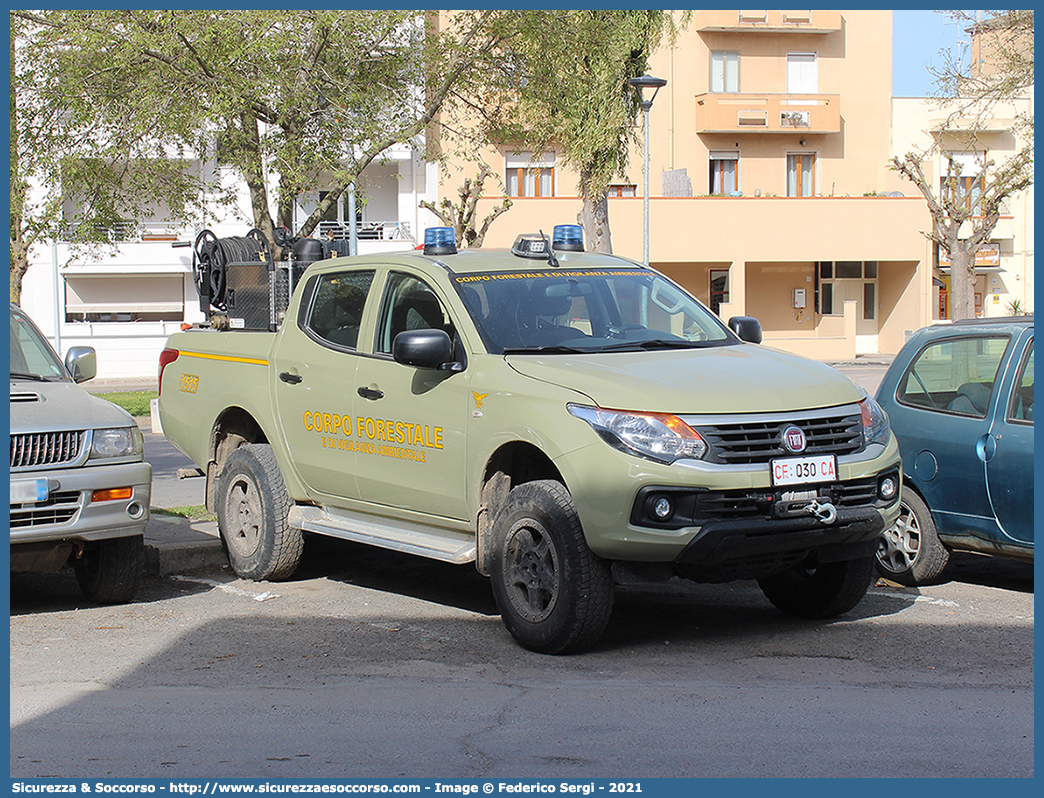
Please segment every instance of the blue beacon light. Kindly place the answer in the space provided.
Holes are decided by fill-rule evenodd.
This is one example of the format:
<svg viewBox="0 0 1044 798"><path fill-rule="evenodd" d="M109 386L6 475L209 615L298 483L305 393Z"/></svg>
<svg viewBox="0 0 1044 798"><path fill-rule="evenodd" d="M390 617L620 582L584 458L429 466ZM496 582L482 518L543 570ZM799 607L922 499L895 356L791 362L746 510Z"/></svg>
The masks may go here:
<svg viewBox="0 0 1044 798"><path fill-rule="evenodd" d="M584 251L582 226L573 224L556 225L553 230L552 249L559 251L571 251L582 252Z"/></svg>
<svg viewBox="0 0 1044 798"><path fill-rule="evenodd" d="M428 255L445 255L457 253L454 229L450 227L432 227L425 230L423 254Z"/></svg>

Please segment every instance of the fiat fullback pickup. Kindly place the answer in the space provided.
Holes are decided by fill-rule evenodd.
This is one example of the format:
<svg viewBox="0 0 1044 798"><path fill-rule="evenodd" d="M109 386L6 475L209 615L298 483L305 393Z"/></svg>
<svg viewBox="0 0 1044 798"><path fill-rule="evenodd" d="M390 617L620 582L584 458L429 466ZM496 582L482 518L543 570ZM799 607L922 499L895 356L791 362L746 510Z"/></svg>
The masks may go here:
<svg viewBox="0 0 1044 798"><path fill-rule="evenodd" d="M887 418L872 397L826 365L762 346L757 320L737 316L726 325L684 289L654 270L620 257L583 251L581 229L567 224L553 235L520 235L511 250L456 250L451 228L428 229L424 251L322 260L304 272L277 331L194 329L171 336L161 357L159 412L166 437L207 473L207 495L233 570L246 579L273 580L289 578L301 557L306 531L475 567L489 578L505 626L522 646L548 654L591 648L610 621L615 585L680 577L708 583L754 578L772 603L788 614L825 619L850 611L863 598L873 577L877 539L898 515L902 465Z"/></svg>

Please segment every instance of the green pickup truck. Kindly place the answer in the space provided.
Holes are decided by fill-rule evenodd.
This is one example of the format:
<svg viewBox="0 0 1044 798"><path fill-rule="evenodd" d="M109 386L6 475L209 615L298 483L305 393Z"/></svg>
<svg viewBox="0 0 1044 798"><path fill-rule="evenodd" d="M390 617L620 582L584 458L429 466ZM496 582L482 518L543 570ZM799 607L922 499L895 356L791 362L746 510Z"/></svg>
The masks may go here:
<svg viewBox="0 0 1044 798"><path fill-rule="evenodd" d="M544 653L577 652L593 645L610 621L615 585L682 577L706 583L755 578L770 601L784 612L806 617L834 617L858 605L872 581L878 537L898 516L901 467L897 446L881 407L843 375L822 364L761 346L757 320L737 316L727 326L678 285L634 260L584 251L579 227L564 224L547 235L520 235L511 250L456 250L450 228L428 229L423 251L325 260L308 267L291 298L278 331L194 329L171 336L161 357L159 413L165 435L207 474L207 504L215 513L232 568L244 579L275 580L289 578L302 556L304 530L474 567L489 578L506 627L522 646Z"/></svg>

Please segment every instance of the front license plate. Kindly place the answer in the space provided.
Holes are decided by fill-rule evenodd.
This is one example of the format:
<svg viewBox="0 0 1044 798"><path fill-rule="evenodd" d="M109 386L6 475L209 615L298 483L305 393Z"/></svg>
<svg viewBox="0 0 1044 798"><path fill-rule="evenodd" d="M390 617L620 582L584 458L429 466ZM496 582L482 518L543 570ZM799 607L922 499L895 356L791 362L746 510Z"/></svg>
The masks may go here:
<svg viewBox="0 0 1044 798"><path fill-rule="evenodd" d="M816 456L779 459L771 461L772 485L777 486L831 481L836 479L836 455L822 455Z"/></svg>
<svg viewBox="0 0 1044 798"><path fill-rule="evenodd" d="M39 479L10 481L10 503L14 504L44 502L48 497L48 481L44 478Z"/></svg>

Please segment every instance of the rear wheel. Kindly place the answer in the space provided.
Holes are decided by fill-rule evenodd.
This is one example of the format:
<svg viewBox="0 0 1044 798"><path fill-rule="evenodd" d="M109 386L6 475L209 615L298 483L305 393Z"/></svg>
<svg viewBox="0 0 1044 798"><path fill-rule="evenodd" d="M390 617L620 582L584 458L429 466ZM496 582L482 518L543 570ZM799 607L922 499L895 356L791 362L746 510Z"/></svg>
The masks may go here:
<svg viewBox="0 0 1044 798"><path fill-rule="evenodd" d="M254 580L278 580L290 577L299 563L303 550L303 536L301 530L289 526L288 517L292 504L272 449L268 444L250 444L236 449L227 459L217 484L217 511L219 528L232 568L239 576Z"/></svg>
<svg viewBox="0 0 1044 798"><path fill-rule="evenodd" d="M763 593L777 608L788 614L809 618L832 618L851 610L863 599L874 577L874 557L840 562L822 563L806 562L773 576L758 580Z"/></svg>
<svg viewBox="0 0 1044 798"><path fill-rule="evenodd" d="M556 654L575 653L593 645L605 629L612 609L613 583L608 563L595 555L588 547L571 497L563 485L555 481L545 480L522 484L511 491L493 523L494 553L491 577L494 595L506 627L522 646L541 653Z"/></svg>
<svg viewBox="0 0 1044 798"><path fill-rule="evenodd" d="M74 567L78 583L86 598L100 604L113 604L129 602L135 596L143 578L144 566L144 544L142 535L98 541L90 546Z"/></svg>
<svg viewBox="0 0 1044 798"><path fill-rule="evenodd" d="M949 552L940 540L930 511L921 498L910 490L903 489L899 517L893 525L883 533L876 556L877 571L886 578L903 585L913 586L931 581L943 571L949 561Z"/></svg>

